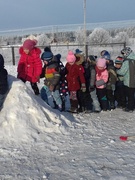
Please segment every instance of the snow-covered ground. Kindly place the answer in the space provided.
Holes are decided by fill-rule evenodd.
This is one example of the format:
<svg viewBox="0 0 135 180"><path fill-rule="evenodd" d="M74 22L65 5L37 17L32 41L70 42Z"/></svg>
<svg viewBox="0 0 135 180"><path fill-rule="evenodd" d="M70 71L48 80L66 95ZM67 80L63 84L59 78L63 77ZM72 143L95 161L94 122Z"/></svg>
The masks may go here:
<svg viewBox="0 0 135 180"><path fill-rule="evenodd" d="M42 101L40 97L34 95L30 87L29 83L24 84L16 78L16 66L5 66L9 74L9 79L10 89L5 101L4 106L0 114L0 180L81 180L135 180L135 140L123 141L119 140L119 136L124 135L135 135L135 112L131 113L127 113L117 109L113 111L108 112L85 114L71 114L67 112L60 112L51 108ZM41 79L39 87L42 87L43 83Z"/></svg>

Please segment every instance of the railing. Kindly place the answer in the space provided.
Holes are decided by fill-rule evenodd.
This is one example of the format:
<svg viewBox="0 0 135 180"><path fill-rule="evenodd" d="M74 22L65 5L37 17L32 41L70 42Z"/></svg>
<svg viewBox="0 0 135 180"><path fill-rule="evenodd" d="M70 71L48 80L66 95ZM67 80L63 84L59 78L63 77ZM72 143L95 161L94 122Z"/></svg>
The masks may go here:
<svg viewBox="0 0 135 180"><path fill-rule="evenodd" d="M85 48L84 47L84 45L76 44L50 44L51 49L54 54L60 53L61 54L62 54L63 59L66 59L66 57L68 50L73 50L74 52L76 48L77 48L81 49L84 53L84 48L85 50L86 48L86 57L91 54L96 55L100 55L99 53L104 49L108 50L112 55L112 57L119 56L117 55L121 52L119 51L126 46L126 43L124 42L122 43L115 43L97 44L87 44ZM10 60L5 62L9 63L7 64L12 63L12 65L16 65L17 60L19 60L19 51L20 45L9 45L7 46L0 46L0 52L4 57L6 60ZM45 46L38 46L43 52L44 47ZM64 48L64 53L63 51ZM10 50L10 54L9 52Z"/></svg>

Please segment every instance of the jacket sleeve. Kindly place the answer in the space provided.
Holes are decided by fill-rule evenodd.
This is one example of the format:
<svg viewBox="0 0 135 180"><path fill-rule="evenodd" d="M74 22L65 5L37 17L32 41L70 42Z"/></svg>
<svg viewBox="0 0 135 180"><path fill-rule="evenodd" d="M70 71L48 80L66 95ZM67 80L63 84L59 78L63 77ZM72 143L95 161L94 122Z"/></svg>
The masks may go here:
<svg viewBox="0 0 135 180"><path fill-rule="evenodd" d="M81 84L84 83L85 83L84 70L83 66L82 65L78 65L79 77Z"/></svg>
<svg viewBox="0 0 135 180"><path fill-rule="evenodd" d="M40 58L37 58L35 62L35 76L39 76L39 78L42 72L42 62Z"/></svg>
<svg viewBox="0 0 135 180"><path fill-rule="evenodd" d="M122 76L126 74L126 73L129 69L129 62L128 61L124 61L121 68L118 70L117 69L117 74L122 75Z"/></svg>
<svg viewBox="0 0 135 180"><path fill-rule="evenodd" d="M90 86L94 86L95 85L96 77L96 73L95 69L92 69L91 71L90 78L91 76L90 81Z"/></svg>
<svg viewBox="0 0 135 180"><path fill-rule="evenodd" d="M107 72L109 72L109 81L107 81L111 84L115 84L117 80L117 75L115 70L111 69Z"/></svg>

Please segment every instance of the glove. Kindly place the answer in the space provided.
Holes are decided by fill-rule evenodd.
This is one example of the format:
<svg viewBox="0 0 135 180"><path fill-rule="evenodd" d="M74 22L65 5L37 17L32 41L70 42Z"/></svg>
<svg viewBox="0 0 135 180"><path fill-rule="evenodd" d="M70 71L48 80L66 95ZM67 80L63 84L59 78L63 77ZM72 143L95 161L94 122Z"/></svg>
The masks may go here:
<svg viewBox="0 0 135 180"><path fill-rule="evenodd" d="M84 82L83 84L82 82L81 87L82 92L86 92L86 86Z"/></svg>
<svg viewBox="0 0 135 180"><path fill-rule="evenodd" d="M95 90L95 86L90 86L89 91L91 92Z"/></svg>
<svg viewBox="0 0 135 180"><path fill-rule="evenodd" d="M112 90L115 91L115 84L112 84L111 87Z"/></svg>
<svg viewBox="0 0 135 180"><path fill-rule="evenodd" d="M50 91L53 91L54 89L54 85L50 85L49 88Z"/></svg>

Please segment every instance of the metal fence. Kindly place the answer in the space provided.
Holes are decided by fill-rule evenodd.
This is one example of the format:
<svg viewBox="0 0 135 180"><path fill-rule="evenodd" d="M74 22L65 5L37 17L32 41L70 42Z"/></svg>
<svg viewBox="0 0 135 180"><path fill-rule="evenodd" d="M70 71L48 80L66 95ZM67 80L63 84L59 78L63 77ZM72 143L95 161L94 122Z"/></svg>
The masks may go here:
<svg viewBox="0 0 135 180"><path fill-rule="evenodd" d="M100 56L100 52L105 49L106 50L110 52L112 59L114 59L119 55L122 48L126 46L126 43L124 42L122 43L118 43L100 44L92 44L86 45L86 47L83 46L85 45L71 44L50 44L51 49L54 55L55 54L61 54L62 58L60 59L64 62L66 60L66 56L69 50L73 50L71 51L75 52L75 49L79 48L81 50L85 53L86 56L91 55L95 55ZM5 65L10 65L8 64L16 65L18 62L20 56L19 54L19 50L20 46L15 46L9 45L11 46L1 46L0 48L0 52L3 56L5 60ZM43 53L44 46L38 46L41 50ZM87 50L86 51L86 52L83 51Z"/></svg>

